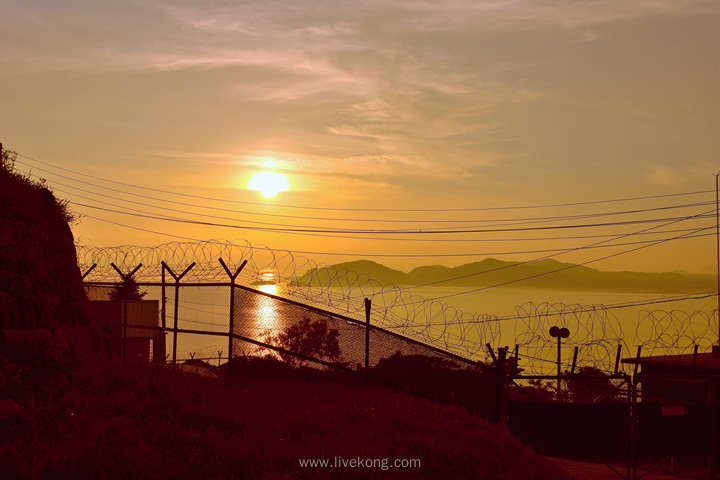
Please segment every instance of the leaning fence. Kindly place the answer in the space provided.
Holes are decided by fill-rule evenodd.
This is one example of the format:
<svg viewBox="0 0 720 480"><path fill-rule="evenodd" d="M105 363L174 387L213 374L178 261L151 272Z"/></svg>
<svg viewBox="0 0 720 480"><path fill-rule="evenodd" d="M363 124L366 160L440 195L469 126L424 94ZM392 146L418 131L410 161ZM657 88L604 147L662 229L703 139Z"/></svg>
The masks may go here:
<svg viewBox="0 0 720 480"><path fill-rule="evenodd" d="M107 318L108 349L124 362L158 362L177 366L186 362L202 362L231 377L244 359L267 359L281 365L317 372L341 372L390 385L430 399L462 405L495 421L506 421L513 432L540 451L589 460L613 459L617 461L598 463L597 470L624 478L638 478L638 459L657 463L644 466L652 471L687 454L680 446L717 460L718 390L718 375L701 379L698 358L710 358L708 332L717 330L717 312L648 312L638 321L636 363L643 347L655 358L684 360L692 381L706 386L701 399L671 399L654 384L657 380L640 372L623 358L629 350L617 320L606 308L543 304L519 306L515 326L515 349L499 348L498 318L468 316L433 301L402 297L383 289L366 291L367 284L361 282L351 288L332 279L321 285L279 271L277 259L265 265L250 255L251 262L230 263L216 257L215 261L138 263L118 250L111 257L95 257L103 264L83 265L85 285L96 315ZM690 441L665 450L654 445L653 427L660 422L675 422L681 429L698 415L712 416L708 437L715 446L697 449ZM125 287L137 280L134 292ZM679 382L688 384L688 374Z"/></svg>
<svg viewBox="0 0 720 480"><path fill-rule="evenodd" d="M278 295L278 286L269 280L248 285L238 282L238 276L245 264L231 267L220 259L219 264L229 276L227 282L206 282L186 281L193 269L192 264L179 271L161 262L160 281L134 282L133 277L143 265L124 271L113 263L117 278L116 282L92 280L93 268L87 271L84 280L90 303L90 310L109 332L109 348L121 361L133 363L156 362L177 365L190 361L221 367L224 374L231 376L236 362L250 358L273 358L295 367L341 371L365 376L432 399L458 403L489 417L497 413L493 367L446 351L372 323L373 306L371 299L363 299L363 310L343 313Z"/></svg>

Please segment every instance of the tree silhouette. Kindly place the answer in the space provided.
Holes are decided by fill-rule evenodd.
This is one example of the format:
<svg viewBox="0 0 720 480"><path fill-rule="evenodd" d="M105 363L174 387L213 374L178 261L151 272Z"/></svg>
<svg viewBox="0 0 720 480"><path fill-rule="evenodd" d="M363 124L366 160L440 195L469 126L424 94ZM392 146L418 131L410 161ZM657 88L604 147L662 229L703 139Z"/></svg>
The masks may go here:
<svg viewBox="0 0 720 480"><path fill-rule="evenodd" d="M266 334L266 342L301 355L331 362L341 362L342 356L339 341L340 332L336 329L329 328L326 322L319 320L314 320L303 316L302 320L290 326L284 331L276 335ZM277 352L281 359L294 367L305 365L308 361L293 355Z"/></svg>
<svg viewBox="0 0 720 480"><path fill-rule="evenodd" d="M147 293L147 291L141 293L139 286L135 280L131 277L126 279L121 283L117 284L115 288L111 291L109 296L111 301L138 300L142 300Z"/></svg>

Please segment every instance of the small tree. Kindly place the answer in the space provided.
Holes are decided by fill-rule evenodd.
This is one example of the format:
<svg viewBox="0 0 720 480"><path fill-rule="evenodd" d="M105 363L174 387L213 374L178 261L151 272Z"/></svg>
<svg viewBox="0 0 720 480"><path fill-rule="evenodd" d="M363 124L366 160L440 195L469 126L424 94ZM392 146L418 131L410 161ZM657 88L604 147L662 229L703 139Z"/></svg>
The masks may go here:
<svg viewBox="0 0 720 480"><path fill-rule="evenodd" d="M297 354L331 362L342 362L342 356L339 341L340 332L336 329L328 327L327 322L320 320L314 320L304 316L301 321L290 326L283 332L276 335L266 334L266 342ZM277 352L281 359L294 367L306 365L307 361L299 357L285 353Z"/></svg>
<svg viewBox="0 0 720 480"><path fill-rule="evenodd" d="M110 300L119 302L126 300L142 300L147 293L147 291L141 292L138 283L131 277L124 280L123 282L118 284L110 293Z"/></svg>
<svg viewBox="0 0 720 480"><path fill-rule="evenodd" d="M15 162L17 158L17 153L11 150L3 149L0 153L0 174L9 175L15 174Z"/></svg>
<svg viewBox="0 0 720 480"><path fill-rule="evenodd" d="M616 402L624 400L622 394L611 381L611 377L601 370L592 366L580 367L577 374L568 380L568 401L575 403L595 403L602 400L604 403L609 402Z"/></svg>

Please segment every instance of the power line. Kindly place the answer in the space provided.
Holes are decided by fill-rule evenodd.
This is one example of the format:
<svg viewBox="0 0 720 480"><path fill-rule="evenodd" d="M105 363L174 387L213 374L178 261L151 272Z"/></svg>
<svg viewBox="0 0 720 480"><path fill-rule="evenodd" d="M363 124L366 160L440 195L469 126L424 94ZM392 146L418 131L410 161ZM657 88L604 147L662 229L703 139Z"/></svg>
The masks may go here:
<svg viewBox="0 0 720 480"><path fill-rule="evenodd" d="M511 255L519 255L558 252L556 253L563 253L568 252L568 248L559 248L555 249L524 250L512 251L480 252L433 254L388 254L366 253L330 252L316 251L294 250L286 250L292 253L303 255L356 257L389 258L452 258ZM174 235L112 221L91 215L82 214L88 218L108 223L133 229L170 237L196 241L202 241L195 238ZM644 240L646 241L628 242L619 244L579 247L583 249L608 248L651 243L656 240ZM714 235L711 233L706 234L692 235L683 238L688 239L698 238ZM423 285L404 287L407 289L429 286L431 284L423 284ZM435 283L444 283L452 280L443 280ZM328 235L324 235L327 237L338 238ZM697 231L694 228L692 232Z"/></svg>
<svg viewBox="0 0 720 480"><path fill-rule="evenodd" d="M588 238L603 238L612 237L618 235L596 235L535 238L496 239L478 238L444 238L372 237L352 235L352 236L336 233L328 227L324 227L319 231L327 232L326 234L320 233L296 233L303 235L309 235L330 238L337 238L361 240L386 241L421 242L496 242L522 241L555 240L564 240ZM153 213L143 210L136 209L75 194L77 198L89 200L94 202L143 214L153 215ZM166 208L162 208L165 210L208 218L224 219L228 220L237 221L233 218L214 216ZM254 224L288 227L309 228L309 226L299 225L276 224L264 222L259 222L243 220L243 222ZM161 208L139 202L127 201L132 203L147 206L154 208ZM169 218L180 221L184 221L184 218L173 216L166 216ZM654 232L655 235L662 233L672 233L672 231L666 232ZM68 193L60 189L56 189L57 192ZM684 229L679 231L687 231L690 229Z"/></svg>
<svg viewBox="0 0 720 480"><path fill-rule="evenodd" d="M675 220L664 225L647 228L639 231L621 235L614 238L579 247L564 249L566 250L542 257L510 264L487 270L449 278L417 285L405 287L401 290L406 291L412 289L436 285L462 279L486 274L510 268L513 268L533 262L549 259L564 254L592 248L617 240L667 226L677 222ZM652 241L640 248L645 248L649 246L653 246L666 241L683 238L695 238L692 234L713 227L704 227L706 228L692 230L688 233L672 238L666 238L659 241ZM525 277L501 284L485 287L460 294L470 293L497 286L502 286L508 283L514 283L534 278L534 276L529 277ZM625 251L617 254L583 263L579 265L574 265L568 268L575 267L625 253ZM558 272L566 269L566 268L543 273L540 276ZM450 296L459 295L458 293Z"/></svg>
<svg viewBox="0 0 720 480"><path fill-rule="evenodd" d="M202 240L190 237L180 236L143 228L138 227L120 223L101 218L86 214L83 214L83 216L89 218L103 222L132 229L146 232L178 239L189 240L197 242L202 242Z"/></svg>
<svg viewBox="0 0 720 480"><path fill-rule="evenodd" d="M651 244L645 245L603 257L591 260L577 264L573 264L559 269L547 272L542 272L538 274L514 280L504 282L489 286L479 288L465 292L451 294L435 298L438 300L466 294L498 287L520 282L548 275L575 268L629 253L673 240L676 240L685 237L687 234L676 237L661 240ZM700 229L697 230L700 231L707 230L711 228L715 228L714 224L713 226Z"/></svg>
<svg viewBox="0 0 720 480"><path fill-rule="evenodd" d="M459 229L435 230L421 230L399 229L389 230L369 229L337 229L299 228L281 228L259 227L231 224L224 224L187 219L182 219L171 217L165 217L147 213L143 214L135 214L123 211L99 207L75 202L70 202L74 205L114 213L152 219L198 225L281 233L311 233L364 234L447 234L470 233L492 233L501 232L569 229L642 224L686 220L690 218L709 218L715 210L691 217L671 217L641 220L598 223L533 227L503 228Z"/></svg>
<svg viewBox="0 0 720 480"><path fill-rule="evenodd" d="M560 203L555 204L477 208L443 209L374 209L352 208L317 207L294 205L273 205L277 207L312 210L331 211L385 212L454 212L487 211L547 208L594 205L601 204L665 198L712 193L713 189L704 191L686 192L671 194L634 197L593 201ZM264 203L225 199L195 195L148 187L116 181L64 168L25 155L17 154L21 158L64 171L106 182L133 188L186 197L221 202L263 206L268 206ZM16 162L25 165L29 164L22 162Z"/></svg>
<svg viewBox="0 0 720 480"><path fill-rule="evenodd" d="M552 240L564 240L588 238L604 238L615 236L611 234L599 235L569 236L559 237L514 238L486 239L488 238L472 239L441 239L435 238L431 239L421 238L396 238L344 236L335 233L328 228L323 227L322 231L326 231L333 235L317 235L335 238L349 238L365 240L391 241L413 241L436 242L494 242L525 241ZM162 207L156 207L147 204L105 195L98 194L98 195L115 199L122 201L176 212L203 217L232 220L236 219L225 217L221 217L190 212ZM146 211L118 205L113 203L98 200L80 195L74 194L76 197L119 208L124 208L128 210L144 214L152 215L152 213ZM299 227L299 226L283 224L274 224L270 223L249 221L245 220L245 222L264 225L275 225L287 227ZM680 208L705 205L705 203L698 203L698 204L674 206L669 208ZM674 230L667 232L658 232L652 234L688 231L688 229L682 230ZM181 221L185 221L181 217L166 217ZM64 193L73 194L60 189L55 190ZM628 212L616 212L607 214L608 215ZM651 211L656 209L649 209L645 211ZM667 219L655 219L661 221Z"/></svg>
<svg viewBox="0 0 720 480"><path fill-rule="evenodd" d="M639 209L611 212L558 216L542 217L497 219L455 220L426 220L340 218L299 216L244 211L179 202L156 197L132 193L121 190L104 187L65 176L48 172L71 181L86 184L90 186L150 200L203 209L249 215L307 220L361 222L396 223L472 223L499 222L495 226L509 226L516 222L520 224L529 223L541 223L553 221L566 221L584 218L594 218L606 216L635 214L674 209L704 206L714 204L712 201ZM157 206L100 193L70 185L54 180L53 182L59 185L76 190L98 196L135 204L187 214L219 219L237 221L233 218L198 213ZM63 190L57 189L58 191L81 198L101 203L107 203ZM290 226L290 225L247 220L243 222L275 226ZM37 178L42 177L18 169L18 171ZM441 227L434 228L430 227L422 230L440 229ZM37 168L42 171L47 170Z"/></svg>
<svg viewBox="0 0 720 480"><path fill-rule="evenodd" d="M658 297L644 300L604 305L605 304L585 305L576 307L571 310L573 314L610 310L614 310L644 306L692 300L700 300L716 296L716 292L702 292L698 293L668 297ZM499 322L525 319L529 317L537 318L563 315L564 311L556 311L554 312L548 312L499 316L491 315L487 318L479 321L473 320L453 322L453 325L473 324L478 323ZM433 326L438 325L445 325L440 323L426 323L425 325Z"/></svg>

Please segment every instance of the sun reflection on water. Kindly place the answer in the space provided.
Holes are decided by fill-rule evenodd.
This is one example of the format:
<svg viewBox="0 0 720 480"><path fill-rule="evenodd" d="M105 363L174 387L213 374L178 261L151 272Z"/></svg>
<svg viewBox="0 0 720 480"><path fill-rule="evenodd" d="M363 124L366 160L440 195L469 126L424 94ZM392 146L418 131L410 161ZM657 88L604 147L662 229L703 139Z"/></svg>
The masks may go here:
<svg viewBox="0 0 720 480"><path fill-rule="evenodd" d="M279 328L279 315L277 301L269 297L262 295L257 295L256 299L255 316L256 326L261 329L270 329L275 330ZM264 285L259 285L258 289L265 293L274 295L277 291L277 284L266 284Z"/></svg>

